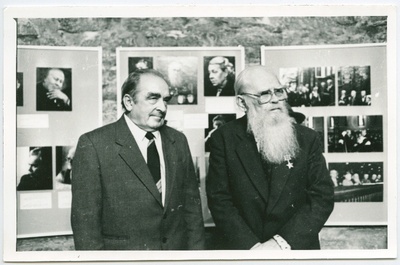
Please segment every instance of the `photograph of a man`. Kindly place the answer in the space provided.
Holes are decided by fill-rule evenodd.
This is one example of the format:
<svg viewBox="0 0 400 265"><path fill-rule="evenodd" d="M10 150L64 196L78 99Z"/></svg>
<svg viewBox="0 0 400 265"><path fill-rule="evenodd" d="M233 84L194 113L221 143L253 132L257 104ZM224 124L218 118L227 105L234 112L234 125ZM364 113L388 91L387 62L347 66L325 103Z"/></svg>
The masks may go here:
<svg viewBox="0 0 400 265"><path fill-rule="evenodd" d="M33 147L29 152L28 164L29 168L29 173L25 174L21 177L17 186L17 191L36 190L45 190L52 189L52 178L51 174L52 170L51 155L51 147Z"/></svg>
<svg viewBox="0 0 400 265"><path fill-rule="evenodd" d="M195 250L204 248L204 229L198 185L191 155L186 137L181 133L165 125L165 118L167 110L167 103L171 98L167 81L157 70L143 69L131 73L122 86L122 104L125 112L118 121L82 135L78 142L73 163L72 194L72 210L71 217L75 246L76 250Z"/></svg>
<svg viewBox="0 0 400 265"><path fill-rule="evenodd" d="M71 69L51 68L37 68L37 88L36 92L37 98L37 111L72 111L71 86Z"/></svg>
<svg viewBox="0 0 400 265"><path fill-rule="evenodd" d="M238 77L235 84L237 104L247 115L226 124L214 132L211 138L210 166L206 181L208 205L217 228L223 236L226 249L280 250L297 249L320 249L319 233L333 210L334 200L334 189L322 152L321 144L317 132L305 126L297 124L289 115L286 92L276 76L264 66L253 66L245 69Z"/></svg>

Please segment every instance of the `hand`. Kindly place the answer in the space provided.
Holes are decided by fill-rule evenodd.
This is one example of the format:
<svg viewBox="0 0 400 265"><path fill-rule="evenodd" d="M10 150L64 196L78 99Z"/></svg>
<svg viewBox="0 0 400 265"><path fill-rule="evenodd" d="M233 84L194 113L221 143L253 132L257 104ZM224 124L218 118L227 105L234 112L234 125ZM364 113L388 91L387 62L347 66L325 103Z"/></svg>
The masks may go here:
<svg viewBox="0 0 400 265"><path fill-rule="evenodd" d="M61 91L62 90L56 89L55 90L47 92L47 97L51 100L55 99L59 99L63 101L67 106L69 102L69 100L68 96Z"/></svg>
<svg viewBox="0 0 400 265"><path fill-rule="evenodd" d="M250 250L282 250L278 244L274 239L271 239L267 241L258 245L257 245Z"/></svg>

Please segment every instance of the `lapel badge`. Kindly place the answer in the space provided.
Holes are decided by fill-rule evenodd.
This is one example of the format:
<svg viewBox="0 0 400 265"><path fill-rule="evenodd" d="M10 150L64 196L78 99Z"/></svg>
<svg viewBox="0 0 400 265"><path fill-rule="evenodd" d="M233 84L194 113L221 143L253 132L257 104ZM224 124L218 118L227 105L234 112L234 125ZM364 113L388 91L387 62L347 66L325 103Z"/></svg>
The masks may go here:
<svg viewBox="0 0 400 265"><path fill-rule="evenodd" d="M293 163L289 160L291 160L291 156L290 155L286 155L285 154L284 159L287 163L286 166L290 169L294 167Z"/></svg>

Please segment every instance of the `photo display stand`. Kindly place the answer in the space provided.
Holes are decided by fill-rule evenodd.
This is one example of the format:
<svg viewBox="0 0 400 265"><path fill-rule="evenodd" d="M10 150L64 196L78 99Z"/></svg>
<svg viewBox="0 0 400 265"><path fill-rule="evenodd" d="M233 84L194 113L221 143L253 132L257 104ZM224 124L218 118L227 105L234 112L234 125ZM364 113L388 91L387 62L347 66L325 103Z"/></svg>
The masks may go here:
<svg viewBox="0 0 400 265"><path fill-rule="evenodd" d="M70 222L72 162L75 147L80 135L102 125L102 75L101 71L102 53L102 47L85 48L75 47L17 46L17 105L16 114L17 118L16 153L16 196L17 238L72 234Z"/></svg>
<svg viewBox="0 0 400 265"><path fill-rule="evenodd" d="M169 101L166 119L168 125L184 133L188 140L198 180L203 211L203 216L206 227L214 226L207 204L205 188L205 180L207 173L209 152L207 146L207 140L215 128L230 120L243 115L236 106L233 85L236 77L245 67L244 47L210 47L206 48L192 47L174 47L172 48L117 48L117 95L118 117L122 116L121 97L121 87L130 73L138 69L155 69L162 73L169 83L171 100Z"/></svg>
<svg viewBox="0 0 400 265"><path fill-rule="evenodd" d="M387 48L385 44L365 45L300 46L282 47L261 47L261 56L262 64L268 67L279 76L281 83L288 87L288 101L295 111L303 113L307 118L303 124L319 132L324 153L330 175L335 185L335 205L334 210L327 222L327 226L388 225L388 213L393 196L389 196L389 187L394 180L395 175L389 175L388 162L389 147L388 130L388 113Z"/></svg>

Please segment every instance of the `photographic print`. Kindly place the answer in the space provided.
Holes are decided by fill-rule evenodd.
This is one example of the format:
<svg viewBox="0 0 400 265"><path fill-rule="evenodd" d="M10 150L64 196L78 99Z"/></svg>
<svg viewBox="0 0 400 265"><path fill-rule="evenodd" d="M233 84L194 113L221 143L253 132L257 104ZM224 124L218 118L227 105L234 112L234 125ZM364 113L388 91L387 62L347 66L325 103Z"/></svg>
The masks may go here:
<svg viewBox="0 0 400 265"><path fill-rule="evenodd" d="M72 111L72 101L71 72L71 68L56 68L37 68L37 74L36 95L37 111Z"/></svg>
<svg viewBox="0 0 400 265"><path fill-rule="evenodd" d="M328 124L328 152L343 152L347 153L358 152L383 152L383 145L382 116L368 116L360 115L358 116L328 117L327 116Z"/></svg>
<svg viewBox="0 0 400 265"><path fill-rule="evenodd" d="M52 181L52 147L22 147L18 149L17 156L18 163L17 172L17 191L45 190L50 190L53 188Z"/></svg>
<svg viewBox="0 0 400 265"><path fill-rule="evenodd" d="M209 125L207 129L205 129L205 151L208 152L210 151L209 140L213 132L214 132L223 125L230 121L235 120L236 118L236 114L209 114L208 117L208 123Z"/></svg>
<svg viewBox="0 0 400 265"><path fill-rule="evenodd" d="M161 72L168 80L170 84L170 94L172 98L169 102L169 104L174 105L192 105L197 104L197 69L198 61L197 57L175 56L172 57L166 56L155 58L155 68Z"/></svg>
<svg viewBox="0 0 400 265"><path fill-rule="evenodd" d="M347 66L343 67L340 67L338 73L338 78L339 96L338 101L339 106L369 106L372 104L371 89L370 70L370 66Z"/></svg>
<svg viewBox="0 0 400 265"><path fill-rule="evenodd" d="M235 80L235 57L231 56L214 56L210 57L204 57L204 96L235 96L234 86Z"/></svg>
<svg viewBox="0 0 400 265"><path fill-rule="evenodd" d="M140 69L153 69L153 58L151 57L129 57L128 60L128 69L129 73L133 72Z"/></svg>
<svg viewBox="0 0 400 265"><path fill-rule="evenodd" d="M18 71L16 78L16 100L17 106L23 106L23 73L19 72Z"/></svg>
<svg viewBox="0 0 400 265"><path fill-rule="evenodd" d="M55 189L70 189L71 185L72 175L72 165L73 159L75 152L75 147L73 146L56 146L56 170L55 185Z"/></svg>
<svg viewBox="0 0 400 265"><path fill-rule="evenodd" d="M383 202L383 185L384 181L383 170L383 162L365 162L363 163L329 163L329 167L330 175L335 187L335 202Z"/></svg>
<svg viewBox="0 0 400 265"><path fill-rule="evenodd" d="M308 127L318 132L319 137L321 144L321 146L324 150L324 141L325 137L324 128L324 117L315 117L309 116L304 120L303 124Z"/></svg>
<svg viewBox="0 0 400 265"><path fill-rule="evenodd" d="M281 83L287 88L288 98L288 103L293 107L335 106L335 78L334 67L304 67L302 68L279 68L279 75Z"/></svg>

